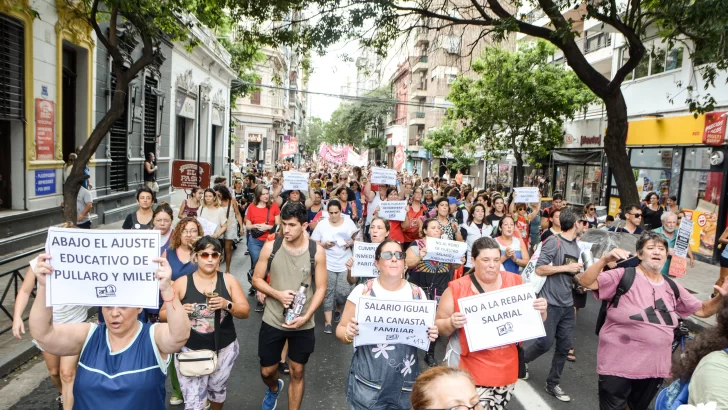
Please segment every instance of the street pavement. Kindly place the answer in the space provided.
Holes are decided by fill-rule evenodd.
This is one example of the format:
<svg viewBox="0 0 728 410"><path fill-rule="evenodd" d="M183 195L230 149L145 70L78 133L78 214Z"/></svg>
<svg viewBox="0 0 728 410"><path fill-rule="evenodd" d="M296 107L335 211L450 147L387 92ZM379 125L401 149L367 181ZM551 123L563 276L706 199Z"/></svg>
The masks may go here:
<svg viewBox="0 0 728 410"><path fill-rule="evenodd" d="M572 398L572 403L561 403L543 391L543 387L550 368L552 352L547 353L530 365L530 380L518 382L510 409L581 409L598 408L596 376L595 372L597 339L594 333L594 325L599 305L590 298L587 308L579 312L575 343L578 362L566 364L561 385ZM316 316L316 348L306 368L306 389L302 409L348 409L346 398L346 381L352 353L352 348L337 341L334 336L323 333L323 314L319 311ZM245 410L259 409L266 389L259 376L259 364L257 352L258 338L262 314L252 311L256 301L249 295L248 300L251 305L251 314L248 319L235 321L240 348L240 353L228 384L228 396L225 404L226 408ZM0 403L0 409L26 410L56 409L55 398L57 394L44 370L45 366L41 359L36 359L1 384L0 396L5 397ZM232 272L247 291L249 287L246 276L250 263L249 257L244 255L245 244L241 243L233 255ZM288 376L282 376L286 385L277 405L279 409L287 409ZM445 339L440 339L437 355L439 359L443 358ZM168 409L180 410L184 407L168 405ZM423 353L420 353L421 365L424 370Z"/></svg>

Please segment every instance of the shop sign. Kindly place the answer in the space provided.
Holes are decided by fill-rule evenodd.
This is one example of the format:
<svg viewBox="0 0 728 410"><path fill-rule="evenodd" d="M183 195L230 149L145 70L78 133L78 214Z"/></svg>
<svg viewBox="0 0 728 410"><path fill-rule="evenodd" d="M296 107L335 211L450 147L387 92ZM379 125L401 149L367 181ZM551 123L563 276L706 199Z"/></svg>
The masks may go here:
<svg viewBox="0 0 728 410"><path fill-rule="evenodd" d="M53 101L41 99L36 99L35 104L36 114L35 118L36 148L36 159L41 160L54 160L55 134L54 128L55 118L55 109Z"/></svg>
<svg viewBox="0 0 728 410"><path fill-rule="evenodd" d="M179 116L192 119L196 119L196 100L184 94L178 93L175 100L177 115Z"/></svg>
<svg viewBox="0 0 728 410"><path fill-rule="evenodd" d="M728 117L726 112L713 112L705 114L705 122L703 136L703 143L709 145L718 146L723 144L725 140L726 124Z"/></svg>
<svg viewBox="0 0 728 410"><path fill-rule="evenodd" d="M47 195L56 193L56 173L54 169L49 169L45 170L35 170L35 192L36 196Z"/></svg>
<svg viewBox="0 0 728 410"><path fill-rule="evenodd" d="M210 163L204 162L199 162L199 169L197 161L174 160L172 164L172 187L179 189L190 189L198 186L202 188L206 188L210 187L211 167ZM198 169L199 171L199 184L198 181Z"/></svg>
<svg viewBox="0 0 728 410"><path fill-rule="evenodd" d="M257 133L250 133L252 134L248 134L248 142L258 143L262 142L263 134Z"/></svg>
<svg viewBox="0 0 728 410"><path fill-rule="evenodd" d="M601 146L602 142L602 135L598 135L589 137L589 136L582 135L580 138L580 145L583 146Z"/></svg>

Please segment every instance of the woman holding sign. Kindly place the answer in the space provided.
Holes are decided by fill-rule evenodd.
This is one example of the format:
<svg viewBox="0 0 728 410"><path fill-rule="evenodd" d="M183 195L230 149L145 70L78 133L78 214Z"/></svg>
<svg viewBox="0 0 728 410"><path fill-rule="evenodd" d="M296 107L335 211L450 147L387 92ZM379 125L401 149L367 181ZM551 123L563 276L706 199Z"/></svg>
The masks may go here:
<svg viewBox="0 0 728 410"><path fill-rule="evenodd" d="M518 376L518 351L515 343L495 348L471 352L469 348L464 328L467 321L465 314L460 311L459 299L523 284L521 276L508 272L500 271L501 252L498 244L493 238L480 238L472 245L472 261L474 272L450 283L440 300L436 317L436 324L441 334L459 338L461 352L459 366L471 374L475 382L480 398L480 404L487 410L503 410L511 398ZM546 319L547 301L541 297L533 301L533 308L540 313L542 321Z"/></svg>
<svg viewBox="0 0 728 410"><path fill-rule="evenodd" d="M172 355L180 350L190 336L190 322L172 286L170 267L165 258L154 258L153 262L160 264L155 274L165 306L168 310L167 323L142 323L136 320L141 308L123 307L103 307L101 313L105 318L105 324L81 323L52 323L52 308L46 306L46 276L53 273L49 254L39 255L37 267L34 271L38 287L29 322L32 335L44 350L58 356L68 356L81 355L74 383L74 409L78 410L111 408L165 410L165 383L167 367Z"/></svg>
<svg viewBox="0 0 728 410"><path fill-rule="evenodd" d="M198 218L204 219L212 223L216 226L215 232L211 233L206 233L216 238L221 238L227 229L227 219L225 215L226 209L220 208L220 201L215 190L209 188L204 190L204 201L202 205L198 210L197 214Z"/></svg>
<svg viewBox="0 0 728 410"><path fill-rule="evenodd" d="M402 222L398 221L390 220L390 238L400 243L404 243L404 235L402 229ZM401 200L400 194L395 187L389 187L386 192L386 197L385 201L397 201ZM377 206L374 212L375 217L380 212L380 206Z"/></svg>
<svg viewBox="0 0 728 410"><path fill-rule="evenodd" d="M389 237L390 229L390 225L388 220L377 216L372 218L369 234L370 233L371 243L381 243ZM347 271L347 282L352 285L357 284L360 278L358 277L352 277L351 273L354 261L353 257L346 262Z"/></svg>
<svg viewBox="0 0 728 410"><path fill-rule="evenodd" d="M450 212L449 199L446 197L442 197L437 200L436 210L437 208L436 219L439 224L441 233L441 239L454 240L462 242L463 238L458 228L456 219L450 216Z"/></svg>
<svg viewBox="0 0 728 410"><path fill-rule="evenodd" d="M404 344L361 345L355 348L348 379L347 398L353 409L390 410L394 409L407 410L411 409L410 394L415 380L419 374L418 355L416 347ZM400 244L388 238L379 245L375 253L375 264L380 273L378 278L369 280L365 283L357 286L348 297L342 318L336 330L336 336L342 343L351 344L359 334L358 319L354 316L361 297L372 297L392 301L426 300L426 296L423 290L403 279L405 269L404 262L404 253ZM433 326L428 329L427 336L431 343L439 337L437 327Z"/></svg>

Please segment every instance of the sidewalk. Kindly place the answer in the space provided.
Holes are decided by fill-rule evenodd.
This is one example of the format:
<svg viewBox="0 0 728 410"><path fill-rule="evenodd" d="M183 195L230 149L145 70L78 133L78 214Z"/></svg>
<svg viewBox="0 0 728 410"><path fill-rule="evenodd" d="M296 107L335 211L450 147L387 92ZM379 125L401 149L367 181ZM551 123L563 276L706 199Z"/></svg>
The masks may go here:
<svg viewBox="0 0 728 410"><path fill-rule="evenodd" d="M34 356L40 353L39 349L32 343L32 339L26 320L25 325L25 335L23 335L22 340L18 340L12 335L12 331L8 331L0 335L0 377L4 377L22 364L29 360ZM186 195L184 191L177 190L170 195L169 202L175 212L175 219L179 210L179 206ZM6 272L11 271L27 264L36 255L32 255L27 257L0 267L0 272ZM12 314L15 301L15 290L10 288L2 305ZM120 229L124 221L121 221L110 224L97 226L93 226L93 229ZM0 329L10 326L13 322L0 312ZM11 275L0 279L0 289L5 289L8 283L11 279ZM33 300L32 297L22 317L28 317ZM30 249L18 250L17 254L32 250ZM21 273L24 277L26 268L22 268ZM95 313L96 309L91 307L91 310ZM20 286L20 282L18 282L18 289Z"/></svg>
<svg viewBox="0 0 728 410"><path fill-rule="evenodd" d="M702 262L696 260L694 269L689 267L685 276L676 280L679 283L700 300L705 300L709 299L711 294L715 292L713 288L715 281L719 278L720 265L714 265ZM715 317L705 319L692 316L685 321L692 330L701 330L705 328L714 326L716 324Z"/></svg>

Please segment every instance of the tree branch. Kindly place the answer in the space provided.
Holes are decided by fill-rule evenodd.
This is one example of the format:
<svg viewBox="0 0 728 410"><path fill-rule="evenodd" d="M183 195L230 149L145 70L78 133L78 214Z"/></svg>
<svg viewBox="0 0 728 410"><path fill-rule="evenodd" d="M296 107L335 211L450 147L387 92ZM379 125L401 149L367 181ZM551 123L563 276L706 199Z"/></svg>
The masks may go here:
<svg viewBox="0 0 728 410"><path fill-rule="evenodd" d="M103 32L98 23L96 17L99 5L99 0L94 0L94 1L88 20L96 35L99 40L104 46L109 54L111 54L114 60L119 59L119 61L123 60L123 57L118 49L112 42ZM118 9L115 6L112 10L112 18L110 21L110 32L115 38L115 14ZM113 27L113 32L111 31Z"/></svg>

